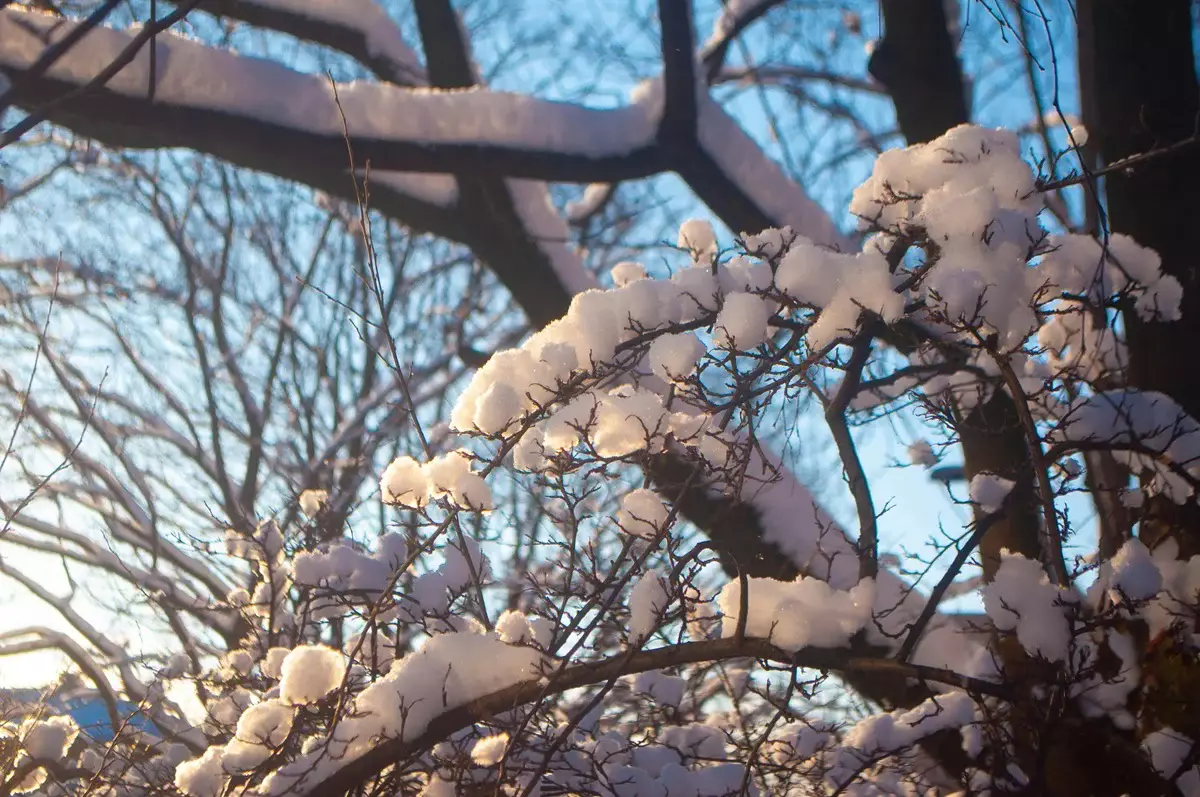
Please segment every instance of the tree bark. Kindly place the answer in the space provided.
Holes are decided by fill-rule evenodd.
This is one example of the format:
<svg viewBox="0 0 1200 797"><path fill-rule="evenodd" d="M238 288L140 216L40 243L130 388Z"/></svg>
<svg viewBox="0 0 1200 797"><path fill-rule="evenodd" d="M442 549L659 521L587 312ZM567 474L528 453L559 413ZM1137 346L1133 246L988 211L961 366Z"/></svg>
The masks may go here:
<svg viewBox="0 0 1200 797"><path fill-rule="evenodd" d="M1158 0L1152 3L1135 3L1128 0L1081 0L1078 6L1079 54L1089 144L1105 164L1196 136L1200 119L1200 96L1192 40L1192 3L1187 0ZM1129 384L1137 389L1159 391L1170 396L1191 416L1200 418L1200 370L1184 365L1194 357L1191 346L1200 339L1200 273L1197 268L1200 245L1200 145L1108 175L1104 181L1108 230L1128 235L1161 255L1163 271L1176 277L1184 288L1179 322L1145 322L1132 312L1123 314L1129 357ZM1171 536L1179 543L1182 556L1200 555L1200 511L1193 500L1182 506L1156 498L1149 502L1139 535L1152 546Z"/></svg>

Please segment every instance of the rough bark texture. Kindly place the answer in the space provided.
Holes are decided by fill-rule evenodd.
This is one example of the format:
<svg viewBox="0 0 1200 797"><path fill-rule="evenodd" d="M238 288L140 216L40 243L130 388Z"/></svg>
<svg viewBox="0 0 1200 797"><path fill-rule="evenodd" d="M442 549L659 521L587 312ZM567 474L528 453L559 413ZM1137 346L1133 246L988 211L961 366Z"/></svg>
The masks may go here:
<svg viewBox="0 0 1200 797"><path fill-rule="evenodd" d="M1192 4L1186 0L1160 0L1151 4L1114 0L1084 0L1079 5L1081 71L1087 74L1085 111L1089 112L1090 143L1106 164L1195 136L1200 122L1200 98L1192 42ZM1130 363L1130 383L1139 389L1160 391L1172 397L1193 417L1200 417L1200 370L1183 365L1193 359L1192 346L1200 334L1200 273L1197 268L1200 245L1200 145L1107 176L1104 182L1109 230L1127 234L1160 254L1164 271L1178 278L1183 287L1182 318L1173 323L1143 322L1133 312L1125 315ZM1194 502L1181 507L1162 500L1149 504L1150 522L1142 524L1142 538L1154 544L1169 535L1177 539L1185 556L1200 554L1200 511Z"/></svg>
<svg viewBox="0 0 1200 797"><path fill-rule="evenodd" d="M1195 137L1200 121L1200 96L1193 45L1193 4L1187 0L1160 0L1154 3L1137 3L1126 0L1081 0L1077 8L1081 104L1089 134L1089 151L1102 165ZM1135 388L1165 392L1193 417L1200 415L1200 374L1191 366L1192 347L1200 334L1200 276L1197 271L1197 253L1200 249L1200 196L1196 189L1200 175L1200 148L1192 146L1108 175L1095 192L1103 191L1106 212L1100 220L1103 231L1127 234L1160 254L1164 271L1176 277L1183 286L1182 316L1178 322L1144 322L1131 312L1124 313L1129 359L1129 382ZM1195 719L1200 710L1200 661L1169 634L1149 641L1143 629L1135 629L1142 669L1141 729L1144 733L1166 724L1194 737L1200 732ZM1152 547L1170 538L1177 542L1183 558L1200 554L1200 512L1194 500L1182 506L1157 498L1147 501L1138 536ZM1111 775L1120 774L1106 759L1092 771Z"/></svg>

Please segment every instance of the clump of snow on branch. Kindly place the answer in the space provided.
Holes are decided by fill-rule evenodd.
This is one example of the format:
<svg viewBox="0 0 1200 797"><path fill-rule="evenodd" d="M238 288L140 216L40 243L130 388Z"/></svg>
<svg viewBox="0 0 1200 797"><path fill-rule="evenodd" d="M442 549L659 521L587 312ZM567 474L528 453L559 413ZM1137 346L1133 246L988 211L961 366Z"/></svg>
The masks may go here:
<svg viewBox="0 0 1200 797"><path fill-rule="evenodd" d="M969 485L969 492L971 501L979 506L985 513L997 512L1016 483L1012 480L1003 478L991 473L980 473L973 477Z"/></svg>
<svg viewBox="0 0 1200 797"><path fill-rule="evenodd" d="M665 581L659 574L651 572L638 580L630 591L629 600L630 621L628 626L630 638L634 640L642 640L651 634L658 625L670 602L670 596Z"/></svg>
<svg viewBox="0 0 1200 797"><path fill-rule="evenodd" d="M844 646L871 621L874 596L874 581L863 580L849 591L836 590L823 581L802 576L789 583L771 579L747 578L747 610L744 622L744 631L747 636L768 639L781 649L794 651L808 646L830 648ZM741 582L735 579L725 586L719 595L719 605L723 615L722 636L729 637L736 635L741 618Z"/></svg>
<svg viewBox="0 0 1200 797"><path fill-rule="evenodd" d="M1074 634L1072 612L1078 601L1078 595L1074 592L1051 583L1039 562L1005 551L1002 555L1000 567L993 579L983 590L985 610L998 630L1013 632L1026 651L1051 661L1063 662L1067 659Z"/></svg>
<svg viewBox="0 0 1200 797"><path fill-rule="evenodd" d="M472 457L465 449L438 456L424 464L406 456L398 457L385 470L380 482L380 491L385 503L414 508L419 508L438 498L447 498L456 506L476 510L490 510L493 506L491 492L483 478L471 469Z"/></svg>
<svg viewBox="0 0 1200 797"><path fill-rule="evenodd" d="M1175 783L1181 793L1187 795L1200 794L1200 767L1193 765L1187 768L1184 764L1192 761L1196 742L1185 735L1168 726L1150 733L1142 740L1142 745L1158 774L1165 779L1176 778Z"/></svg>
<svg viewBox="0 0 1200 797"><path fill-rule="evenodd" d="M352 714L336 726L331 737L319 741L312 750L272 773L265 784L269 795L309 788L338 767L363 755L381 738L414 739L424 732L431 720L443 713L490 693L519 682L540 677L542 657L532 648L507 644L494 634L469 631L434 635L413 653L397 661L384 677L363 689L354 700ZM329 750L336 751L336 760L329 755Z"/></svg>
<svg viewBox="0 0 1200 797"><path fill-rule="evenodd" d="M1143 482L1143 488L1153 494L1161 494L1177 503L1183 503L1195 493L1195 486L1200 476L1200 423L1168 396L1159 392L1118 389L1098 392L1081 400L1065 411L1052 436L1056 441L1083 446L1102 446L1112 451L1112 455L1135 471L1149 473L1151 477Z"/></svg>
<svg viewBox="0 0 1200 797"><path fill-rule="evenodd" d="M628 492L621 500L621 509L617 512L616 519L621 528L628 533L645 538L654 538L664 526L668 518L668 509L661 498L654 491L642 488Z"/></svg>
<svg viewBox="0 0 1200 797"><path fill-rule="evenodd" d="M507 734L502 733L487 736L476 742L471 752L471 757L474 762L482 766L492 766L500 762L508 745L509 739Z"/></svg>
<svg viewBox="0 0 1200 797"><path fill-rule="evenodd" d="M1163 576L1145 545L1138 538L1132 538L1125 543L1111 561L1111 574L1108 584L1114 603L1122 600L1137 601L1148 600L1156 595L1163 586Z"/></svg>
<svg viewBox="0 0 1200 797"><path fill-rule="evenodd" d="M285 703L301 704L315 703L337 688L345 675L345 660L339 652L325 646L314 645L297 647L287 654L281 665L280 696Z"/></svg>

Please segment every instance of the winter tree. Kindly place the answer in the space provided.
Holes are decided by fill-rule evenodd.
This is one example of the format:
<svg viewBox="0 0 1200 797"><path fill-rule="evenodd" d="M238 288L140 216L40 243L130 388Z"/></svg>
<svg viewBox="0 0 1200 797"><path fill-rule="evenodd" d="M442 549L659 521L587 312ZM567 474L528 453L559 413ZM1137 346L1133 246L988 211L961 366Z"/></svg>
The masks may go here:
<svg viewBox="0 0 1200 797"><path fill-rule="evenodd" d="M105 708L107 732L80 726L60 705L0 706L0 793L269 795L1200 794L1198 667L1200 389L1186 358L1196 306L1198 88L1190 4L893 1L809 5L768 0L591 9L441 0L243 0L132 4L106 2L0 6L3 205L6 453L0 576L54 621L4 620L0 659L55 649ZM913 470L962 462L961 527L881 485L875 462L906 448ZM882 536L893 508L929 524L907 532L930 544L897 557ZM828 440L840 473L810 491L798 470Z"/></svg>

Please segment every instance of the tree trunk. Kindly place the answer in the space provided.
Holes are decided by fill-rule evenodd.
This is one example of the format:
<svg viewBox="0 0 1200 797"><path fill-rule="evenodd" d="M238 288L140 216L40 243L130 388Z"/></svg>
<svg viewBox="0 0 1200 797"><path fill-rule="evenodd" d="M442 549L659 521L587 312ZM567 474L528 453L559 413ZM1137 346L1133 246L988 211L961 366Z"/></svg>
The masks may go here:
<svg viewBox="0 0 1200 797"><path fill-rule="evenodd" d="M1196 136L1200 115L1200 87L1197 82L1192 40L1192 3L1187 0L1157 0L1152 3L1135 3L1130 0L1081 0L1078 7L1080 67L1089 144L1105 164ZM1184 287L1180 321L1173 322L1144 322L1130 311L1124 315L1129 357L1129 383L1133 387L1167 393L1191 416L1200 418L1200 371L1188 365L1191 343L1200 339L1200 276L1196 270L1200 248L1200 146L1193 146L1104 177L1108 230L1128 235L1160 253L1163 271L1176 277ZM1194 501L1181 507L1167 500L1151 500L1141 528L1140 537L1152 546L1169 536L1177 540L1183 556L1200 554L1200 513Z"/></svg>

